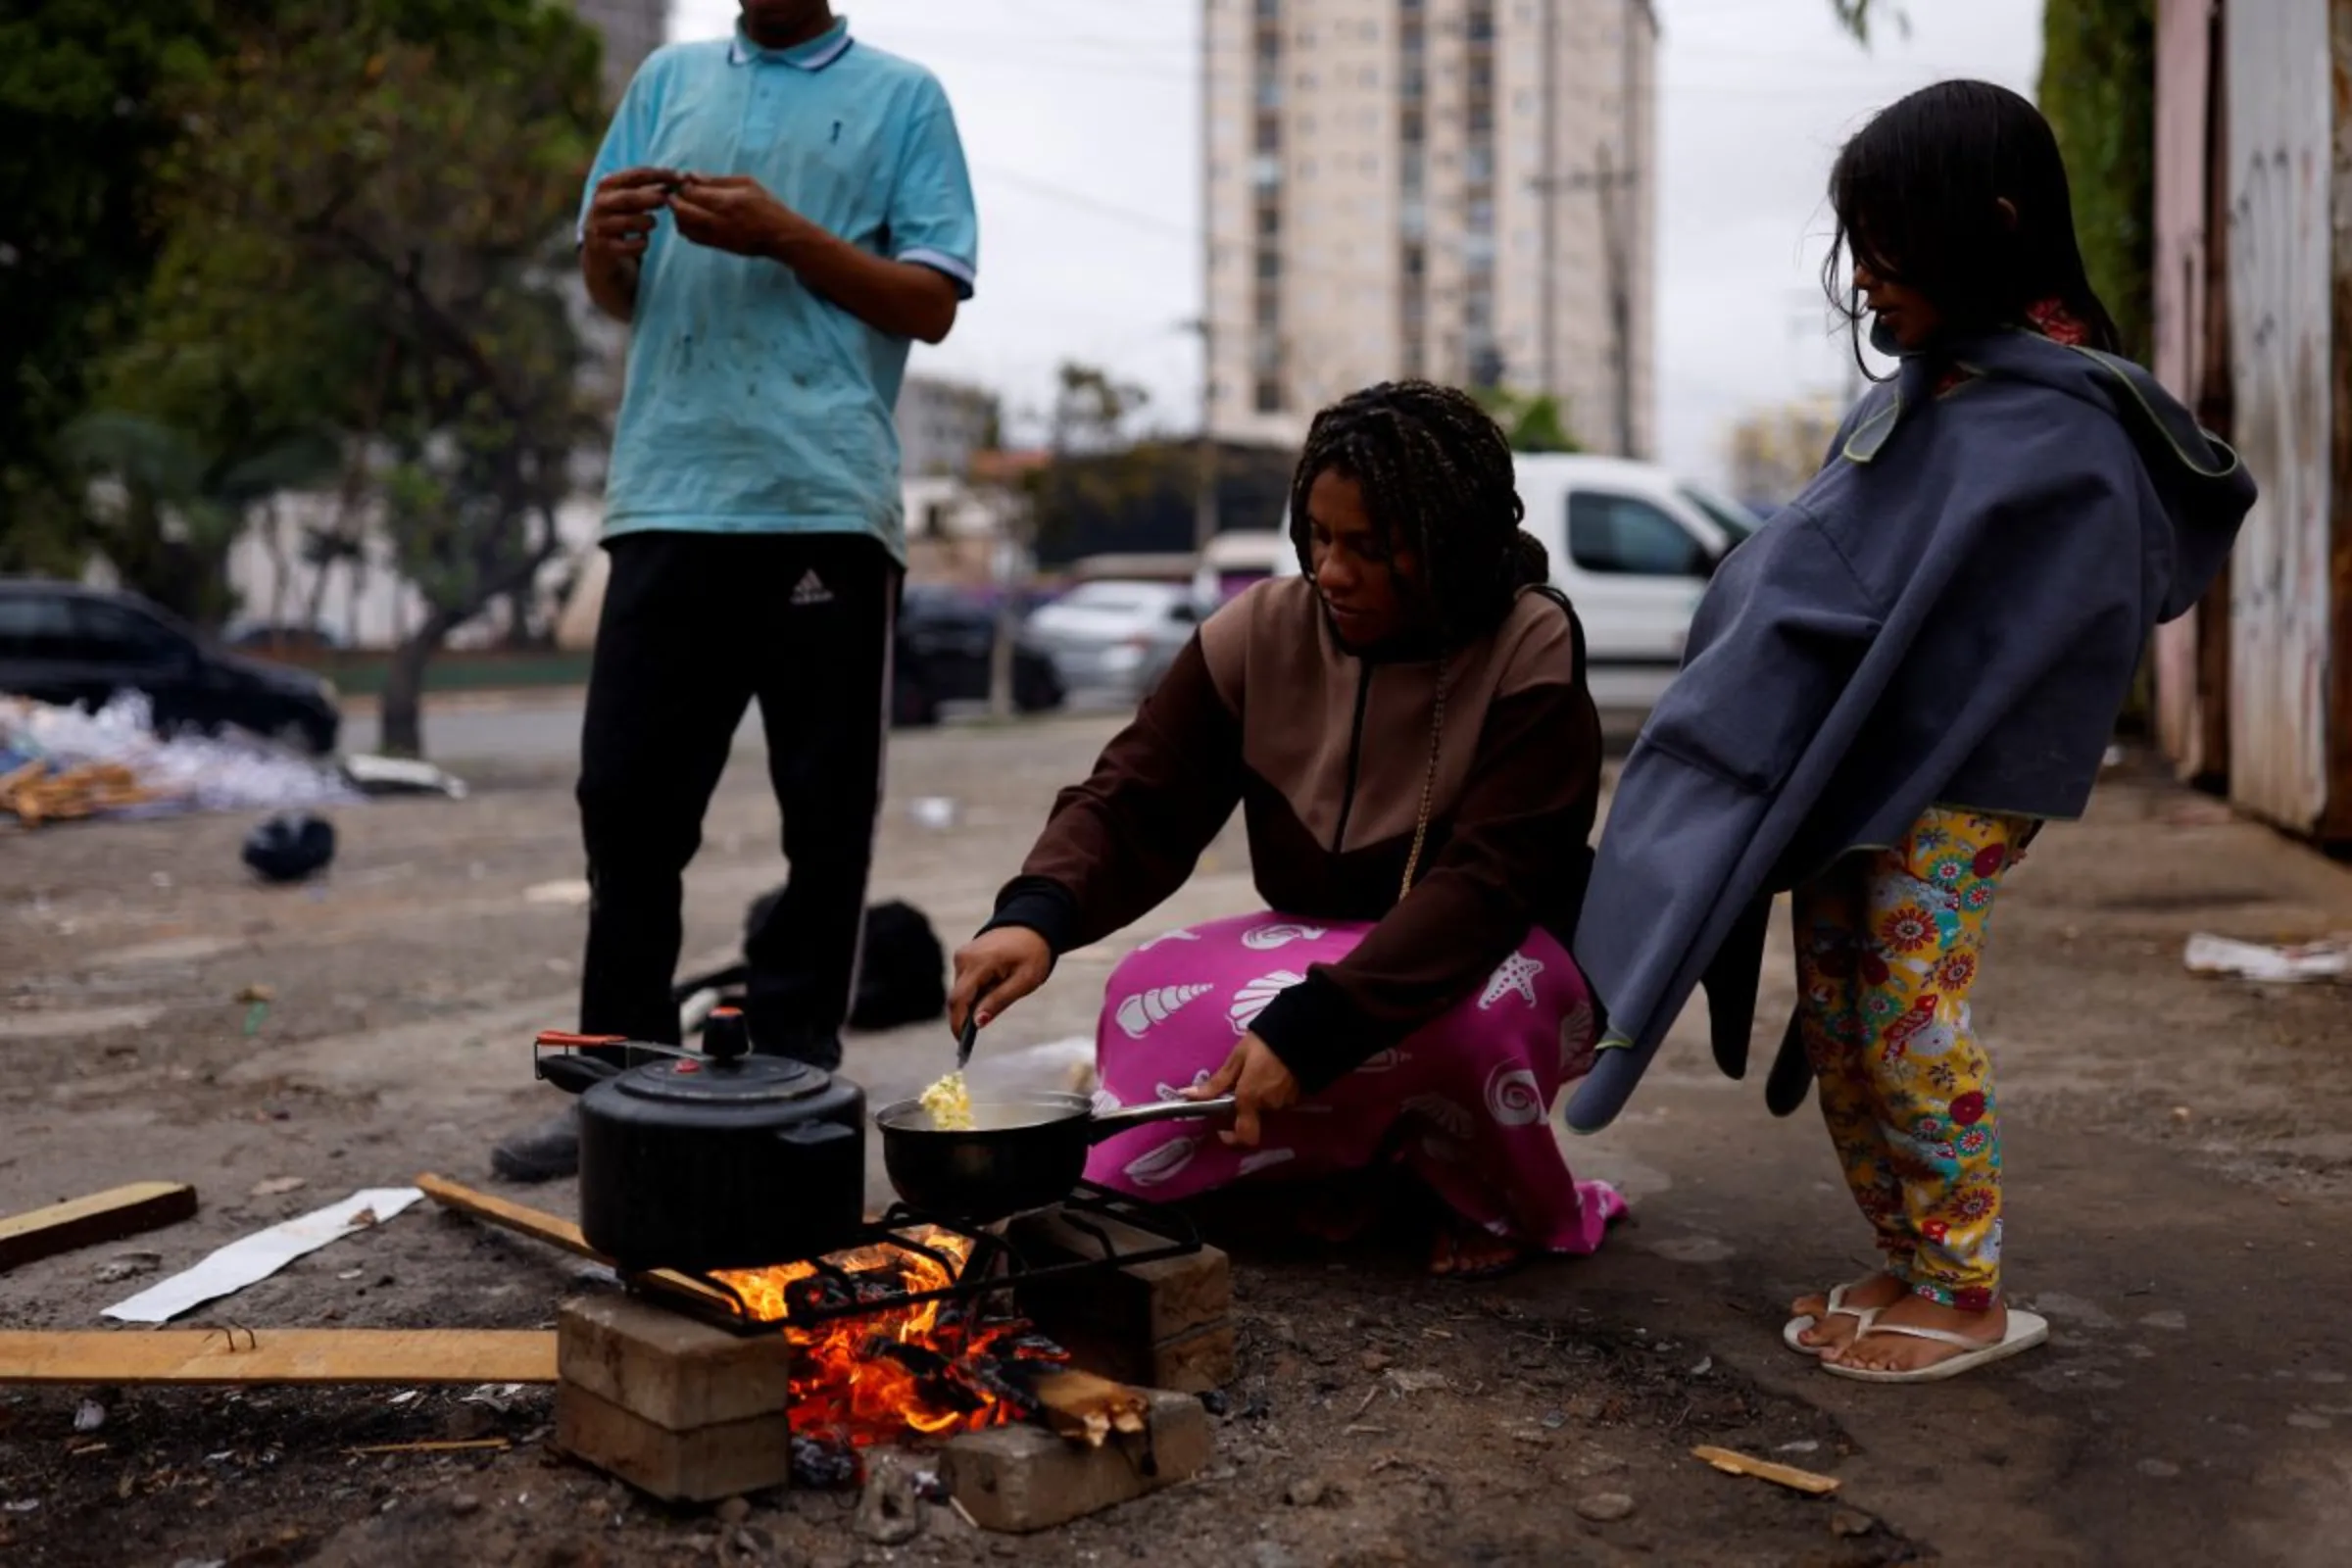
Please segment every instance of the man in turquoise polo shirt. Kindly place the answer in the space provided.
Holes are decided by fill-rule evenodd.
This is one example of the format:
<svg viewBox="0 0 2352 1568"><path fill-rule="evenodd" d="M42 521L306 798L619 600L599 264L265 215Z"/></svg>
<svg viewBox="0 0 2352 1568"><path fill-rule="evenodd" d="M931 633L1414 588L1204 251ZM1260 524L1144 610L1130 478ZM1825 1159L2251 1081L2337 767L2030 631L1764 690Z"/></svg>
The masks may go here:
<svg viewBox="0 0 2352 1568"><path fill-rule="evenodd" d="M670 989L681 947L682 876L748 703L759 702L791 873L786 890L746 943L748 1019L756 1049L833 1067L855 982L887 726L890 652L905 547L895 409L910 340L942 341L976 278L977 221L965 164L948 98L926 70L856 40L824 0L746 0L732 39L665 46L644 64L624 95L592 172L579 231L582 274L597 306L634 328L608 482L605 545L612 564L588 691L578 795L592 892L580 1016L582 1033L675 1043L680 1031ZM548 1180L577 1168L577 1131L567 1115L498 1145L493 1167L512 1180Z"/></svg>

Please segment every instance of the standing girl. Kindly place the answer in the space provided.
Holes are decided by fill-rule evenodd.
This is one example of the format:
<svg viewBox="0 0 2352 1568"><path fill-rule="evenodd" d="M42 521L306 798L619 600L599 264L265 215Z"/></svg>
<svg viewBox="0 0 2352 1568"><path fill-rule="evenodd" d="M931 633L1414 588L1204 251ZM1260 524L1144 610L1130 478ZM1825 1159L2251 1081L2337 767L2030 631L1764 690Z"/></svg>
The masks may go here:
<svg viewBox="0 0 2352 1568"><path fill-rule="evenodd" d="M1995 891L2042 821L2080 815L2152 626L2192 607L2220 568L2255 492L2238 461L2140 368L2115 357L2116 330L2084 275L2061 156L2048 124L2023 97L1984 83L1950 81L1884 111L1842 150L1830 182L1838 230L1826 274L1833 296L1901 367L1850 414L1823 470L1796 501L1724 564L1693 623L1684 671L1655 711L1620 782L1575 948L1611 1023L1598 1062L1568 1113L1586 1131L1613 1117L1694 987L1707 986L1718 1060L1742 1073L1772 896L1792 891L1799 999L1767 1097L1785 1114L1816 1080L1833 1142L1885 1259L1884 1273L1800 1301L1786 1338L1838 1375L1887 1382L1947 1377L2042 1342L2047 1324L2007 1304L2002 1286L2001 1140L1991 1065L1972 1031L1969 1003Z"/></svg>

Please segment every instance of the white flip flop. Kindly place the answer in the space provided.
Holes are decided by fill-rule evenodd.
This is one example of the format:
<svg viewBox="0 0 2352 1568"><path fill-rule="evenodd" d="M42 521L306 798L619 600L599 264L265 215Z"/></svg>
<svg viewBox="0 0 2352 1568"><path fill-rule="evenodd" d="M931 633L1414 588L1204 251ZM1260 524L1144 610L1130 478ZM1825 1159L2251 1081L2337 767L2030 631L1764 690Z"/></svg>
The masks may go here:
<svg viewBox="0 0 2352 1568"><path fill-rule="evenodd" d="M1831 1288L1824 1317L1843 1315L1855 1317L1861 1326L1859 1332L1868 1332L1880 1309L1847 1306L1844 1301L1848 1292L1859 1288L1859 1284L1842 1284ZM1808 1314L1791 1318L1784 1330L1784 1342L1791 1351L1810 1357L1820 1357L1829 1348L1806 1344L1799 1336L1814 1329L1817 1320Z"/></svg>
<svg viewBox="0 0 2352 1568"><path fill-rule="evenodd" d="M1866 1324L1864 1332L1903 1336L1961 1348L1965 1352L1918 1369L1899 1371L1858 1368L1825 1361L1822 1369L1840 1378L1873 1383L1917 1383L1948 1379L2044 1344L2050 1336L2047 1320L2034 1313L2012 1307L2008 1314L2006 1335L1999 1342L1984 1343L1949 1331L1896 1324Z"/></svg>

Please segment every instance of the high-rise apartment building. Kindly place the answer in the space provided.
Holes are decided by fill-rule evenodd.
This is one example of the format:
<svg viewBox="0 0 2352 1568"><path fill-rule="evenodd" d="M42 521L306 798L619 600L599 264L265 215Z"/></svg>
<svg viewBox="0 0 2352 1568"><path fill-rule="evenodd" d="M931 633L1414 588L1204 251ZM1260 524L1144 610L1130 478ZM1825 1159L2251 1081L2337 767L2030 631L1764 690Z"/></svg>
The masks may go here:
<svg viewBox="0 0 2352 1568"><path fill-rule="evenodd" d="M1205 0L1204 184L1210 427L1224 437L1295 440L1316 408L1364 384L1400 375L1559 396L1577 437L1593 451L1644 453L1651 449L1654 278L1656 16L1649 0Z"/></svg>
<svg viewBox="0 0 2352 1568"><path fill-rule="evenodd" d="M573 0L577 14L600 29L605 41L604 74L607 98L615 103L641 63L665 40L669 0Z"/></svg>

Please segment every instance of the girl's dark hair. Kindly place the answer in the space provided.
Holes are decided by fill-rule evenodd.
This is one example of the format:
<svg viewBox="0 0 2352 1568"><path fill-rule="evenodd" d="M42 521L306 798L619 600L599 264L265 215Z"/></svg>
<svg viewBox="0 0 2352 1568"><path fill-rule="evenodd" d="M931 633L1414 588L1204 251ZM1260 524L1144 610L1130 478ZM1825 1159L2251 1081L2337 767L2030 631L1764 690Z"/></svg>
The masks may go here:
<svg viewBox="0 0 2352 1568"><path fill-rule="evenodd" d="M1848 259L1861 262L1882 277L1919 291L1936 308L1948 332L1966 335L2023 323L2031 307L2054 298L2085 329L2090 347L2122 353L2116 323L2090 284L2076 234L2068 176L2052 127L2031 102L2005 87L1958 79L1921 89L1881 112L1844 146L1833 169L1829 192L1838 229L1823 271L1825 289L1853 331L1858 360L1865 310L1852 284ZM2016 210L2014 222L1999 209L2004 199Z"/></svg>
<svg viewBox="0 0 2352 1568"><path fill-rule="evenodd" d="M1370 517L1392 542L1417 554L1442 643L1453 648L1491 632L1500 623L1521 589L1550 580L1544 546L1521 528L1526 510L1516 491L1511 447L1503 431L1472 398L1460 391L1421 380L1375 384L1322 411L1312 422L1293 482L1290 511L1292 539L1304 574L1314 577L1307 499L1316 478L1331 471L1358 483Z"/></svg>

